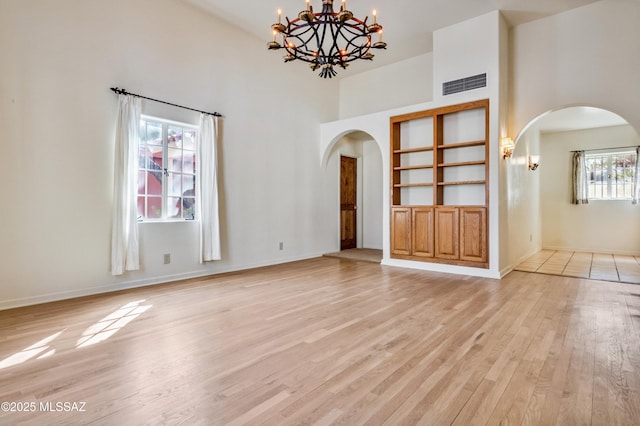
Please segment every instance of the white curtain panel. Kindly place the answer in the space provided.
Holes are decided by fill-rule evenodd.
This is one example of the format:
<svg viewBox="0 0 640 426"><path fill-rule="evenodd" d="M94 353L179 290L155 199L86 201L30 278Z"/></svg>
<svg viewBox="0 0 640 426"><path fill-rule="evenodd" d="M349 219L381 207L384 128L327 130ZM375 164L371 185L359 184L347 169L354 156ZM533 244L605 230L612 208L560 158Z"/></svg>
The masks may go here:
<svg viewBox="0 0 640 426"><path fill-rule="evenodd" d="M635 174L634 179L633 194L632 203L637 204L640 198L640 146L636 148L636 155Z"/></svg>
<svg viewBox="0 0 640 426"><path fill-rule="evenodd" d="M111 252L112 274L117 275L123 274L127 270L139 270L139 246L137 220L137 188L139 132L141 109L141 98L120 94L119 101L115 140L114 195Z"/></svg>
<svg viewBox="0 0 640 426"><path fill-rule="evenodd" d="M573 153L572 164L572 184L573 188L572 199L572 204L588 204L588 191L586 175L586 164L584 151L577 151Z"/></svg>
<svg viewBox="0 0 640 426"><path fill-rule="evenodd" d="M200 223L200 262L216 260L221 260L219 221L217 162L218 117L206 114L200 114L199 129L197 142L196 189L197 217Z"/></svg>

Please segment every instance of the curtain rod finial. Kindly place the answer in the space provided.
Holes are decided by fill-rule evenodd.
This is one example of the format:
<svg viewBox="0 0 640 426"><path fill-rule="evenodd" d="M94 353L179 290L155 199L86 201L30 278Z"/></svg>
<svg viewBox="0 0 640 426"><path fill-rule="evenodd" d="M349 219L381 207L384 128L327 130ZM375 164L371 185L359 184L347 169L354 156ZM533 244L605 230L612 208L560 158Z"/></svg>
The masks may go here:
<svg viewBox="0 0 640 426"><path fill-rule="evenodd" d="M112 87L111 89L114 93L119 94L127 94L127 93L125 89L121 89L117 87Z"/></svg>

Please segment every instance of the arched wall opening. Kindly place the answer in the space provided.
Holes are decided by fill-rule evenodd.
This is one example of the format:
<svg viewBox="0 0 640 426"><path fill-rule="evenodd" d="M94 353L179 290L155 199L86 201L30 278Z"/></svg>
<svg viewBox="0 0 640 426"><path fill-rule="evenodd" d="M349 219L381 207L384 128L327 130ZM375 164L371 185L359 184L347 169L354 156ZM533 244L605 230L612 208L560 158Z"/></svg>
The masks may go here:
<svg viewBox="0 0 640 426"><path fill-rule="evenodd" d="M640 204L633 205L631 200L595 200L585 205L571 205L572 184L571 175L571 163L572 151L582 150L594 152L633 151L640 143L638 132L622 116L603 108L588 106L567 106L548 111L533 119L518 135L512 157L506 160L506 192L508 211L507 220L508 244L507 249L509 266L515 266L541 249L634 255L640 255L640 223L637 219L640 212ZM539 167L535 170L529 170L529 156L539 156Z"/></svg>
<svg viewBox="0 0 640 426"><path fill-rule="evenodd" d="M380 145L369 133L359 130L349 130L339 134L327 146L323 155L323 163L325 167L329 196L330 210L332 214L331 227L334 237L335 248L339 251L341 234L340 217L340 157L343 156L357 159L357 208L356 213L357 232L357 248L383 249L383 160Z"/></svg>

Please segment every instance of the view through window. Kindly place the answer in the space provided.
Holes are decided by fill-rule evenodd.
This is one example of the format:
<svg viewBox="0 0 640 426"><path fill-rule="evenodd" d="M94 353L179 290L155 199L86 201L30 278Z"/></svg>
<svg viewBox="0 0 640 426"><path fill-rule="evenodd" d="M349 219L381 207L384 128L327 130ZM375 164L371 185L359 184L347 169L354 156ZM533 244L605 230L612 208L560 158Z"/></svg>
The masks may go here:
<svg viewBox="0 0 640 426"><path fill-rule="evenodd" d="M586 175L588 190L588 198L591 200L628 200L632 198L633 185L637 158L635 151L626 151L622 152L598 153L585 153Z"/></svg>
<svg viewBox="0 0 640 426"><path fill-rule="evenodd" d="M139 220L195 220L195 166L196 158L195 145L197 128L186 124L172 122L156 118L143 116L140 123L140 133L137 210Z"/></svg>

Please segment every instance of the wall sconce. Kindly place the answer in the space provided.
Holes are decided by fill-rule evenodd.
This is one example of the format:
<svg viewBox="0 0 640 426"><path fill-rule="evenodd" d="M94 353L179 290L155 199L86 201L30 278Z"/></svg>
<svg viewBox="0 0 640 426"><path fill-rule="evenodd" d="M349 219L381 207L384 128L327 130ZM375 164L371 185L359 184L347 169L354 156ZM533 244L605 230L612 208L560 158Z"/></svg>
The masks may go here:
<svg viewBox="0 0 640 426"><path fill-rule="evenodd" d="M510 137L506 137L501 139L501 145L503 152L503 159L511 158L515 145L513 141Z"/></svg>
<svg viewBox="0 0 640 426"><path fill-rule="evenodd" d="M533 171L537 169L539 165L540 160L540 156L538 155L530 155L529 157L528 166L529 170Z"/></svg>

